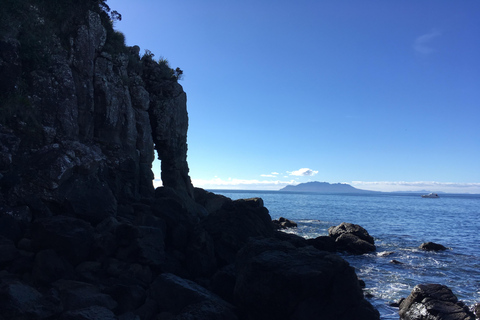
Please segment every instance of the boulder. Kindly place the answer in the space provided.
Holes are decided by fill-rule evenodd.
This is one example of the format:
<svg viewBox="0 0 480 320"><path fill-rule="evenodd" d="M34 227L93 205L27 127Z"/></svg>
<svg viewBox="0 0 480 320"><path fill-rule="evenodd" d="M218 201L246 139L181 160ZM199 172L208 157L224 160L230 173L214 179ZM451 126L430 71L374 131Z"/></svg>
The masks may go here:
<svg viewBox="0 0 480 320"><path fill-rule="evenodd" d="M222 207L225 202L231 201L231 199L222 195L212 193L200 188L194 188L195 201L206 209L209 214L218 210Z"/></svg>
<svg viewBox="0 0 480 320"><path fill-rule="evenodd" d="M0 318L5 319L46 319L52 317L61 311L61 305L59 300L53 295L47 295L43 294L36 289L17 280L12 279L10 280L4 280L0 281Z"/></svg>
<svg viewBox="0 0 480 320"><path fill-rule="evenodd" d="M329 236L335 239L335 243L337 251L345 251L349 253L356 254L362 254L375 251L376 249L373 237L362 227L358 225L350 223L341 223L340 225L331 227L328 230Z"/></svg>
<svg viewBox="0 0 480 320"><path fill-rule="evenodd" d="M100 319L105 320L118 320L114 313L110 310L104 307L98 306L90 306L85 308L69 311L64 313L58 320L96 320Z"/></svg>
<svg viewBox="0 0 480 320"><path fill-rule="evenodd" d="M117 303L117 307L114 311L118 314L122 314L126 313L133 312L141 306L145 302L146 296L146 290L138 285L134 285L116 284L106 289L106 293L108 293Z"/></svg>
<svg viewBox="0 0 480 320"><path fill-rule="evenodd" d="M328 320L367 319L379 319L379 314L369 302L365 300L356 275L353 268L343 259L337 255L318 250L310 246L296 249L292 244L274 239L251 239L239 253L236 262L237 278L234 293L235 301L245 319L324 319Z"/></svg>
<svg viewBox="0 0 480 320"><path fill-rule="evenodd" d="M159 313L175 315L177 319L219 319L232 320L237 318L234 312L234 307L203 287L192 281L184 279L169 273L164 273L157 277L150 287L149 297L157 302L158 307L157 312Z"/></svg>
<svg viewBox="0 0 480 320"><path fill-rule="evenodd" d="M426 251L443 251L448 249L444 246L443 245L432 242L425 242L427 243L422 243L419 247L419 249Z"/></svg>
<svg viewBox="0 0 480 320"><path fill-rule="evenodd" d="M116 301L110 296L101 292L99 287L83 282L68 280L58 280L51 285L59 292L60 299L65 310L76 310L96 306L104 307L110 310L116 309L117 305Z"/></svg>
<svg viewBox="0 0 480 320"><path fill-rule="evenodd" d="M82 220L66 216L56 216L52 217L38 219L33 223L32 244L35 250L52 249L56 251L59 256L63 257L74 266L87 258L93 243L94 237L94 229L90 224Z"/></svg>
<svg viewBox="0 0 480 320"><path fill-rule="evenodd" d="M414 287L410 295L400 303L399 310L400 319L405 320L474 320L475 318L474 314L461 302L459 302L457 298L450 289L446 286L438 284L421 284Z"/></svg>
<svg viewBox="0 0 480 320"><path fill-rule="evenodd" d="M273 237L274 231L268 210L263 205L263 200L259 198L243 199L225 202L221 208L215 212L211 213L203 219L201 223L204 229L209 233L213 240L217 262L220 267L233 263L237 253L244 245L250 237Z"/></svg>
<svg viewBox="0 0 480 320"><path fill-rule="evenodd" d="M73 269L72 265L63 258L58 255L57 252L52 249L48 249L40 251L36 255L34 261L31 275L35 283L39 285L47 285L52 282L64 278L73 278Z"/></svg>

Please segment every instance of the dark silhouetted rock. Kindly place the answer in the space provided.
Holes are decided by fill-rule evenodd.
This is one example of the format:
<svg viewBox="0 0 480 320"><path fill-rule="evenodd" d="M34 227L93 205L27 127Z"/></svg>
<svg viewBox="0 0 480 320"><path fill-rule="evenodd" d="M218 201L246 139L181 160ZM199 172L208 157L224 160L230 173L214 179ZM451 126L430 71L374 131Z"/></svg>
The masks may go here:
<svg viewBox="0 0 480 320"><path fill-rule="evenodd" d="M335 252L336 250L335 240L331 237L327 236L319 236L319 237L311 239L307 239L308 246L309 245L311 245L317 249L320 250L331 252Z"/></svg>
<svg viewBox="0 0 480 320"><path fill-rule="evenodd" d="M54 288L58 290L63 306L66 310L74 310L86 308L93 306L99 306L104 307L110 310L113 310L118 306L114 299L110 296L101 292L100 288L94 285L78 281L64 280L59 280L52 284Z"/></svg>
<svg viewBox="0 0 480 320"><path fill-rule="evenodd" d="M427 243L422 243L419 247L419 249L427 251L443 251L448 249L444 246L443 245L432 242L425 242Z"/></svg>
<svg viewBox="0 0 480 320"><path fill-rule="evenodd" d="M4 280L0 282L0 316L4 319L46 319L55 315L61 311L61 305L59 300L54 296L44 295L34 288L19 281L13 280Z"/></svg>
<svg viewBox="0 0 480 320"><path fill-rule="evenodd" d="M32 277L35 283L42 285L46 285L59 279L66 278L73 278L73 269L72 265L63 258L58 255L57 252L51 249L46 249L48 250L43 250L37 253L34 260L32 271Z"/></svg>
<svg viewBox="0 0 480 320"><path fill-rule="evenodd" d="M85 308L69 311L63 314L59 318L59 320L100 320L98 319L107 320L118 320L114 313L110 310L104 307L98 306L91 306Z"/></svg>
<svg viewBox="0 0 480 320"><path fill-rule="evenodd" d="M195 188L194 190L195 200L198 204L202 205L207 211L209 213L215 212L221 208L225 202L231 201L231 199L224 196L212 193L200 188Z"/></svg>
<svg viewBox="0 0 480 320"><path fill-rule="evenodd" d="M295 228L297 227L297 223L288 219L284 218L285 217L281 217L277 220L272 220L272 222L274 226L275 229L280 229Z"/></svg>
<svg viewBox="0 0 480 320"><path fill-rule="evenodd" d="M374 244L374 240L363 227L354 224L348 223L341 223L340 225L328 228L329 236L335 239L335 243L337 251L345 251L349 253L356 254L361 254L375 251L376 249Z"/></svg>
<svg viewBox="0 0 480 320"><path fill-rule="evenodd" d="M181 278L172 274L165 273L158 277L151 286L149 294L150 298L158 302L158 313L169 313L177 316L181 319L193 318L194 319L237 319L234 311L234 307L209 291L194 282ZM193 315L188 318L187 315Z"/></svg>
<svg viewBox="0 0 480 320"><path fill-rule="evenodd" d="M87 258L93 243L94 237L94 229L89 223L79 219L65 216L55 216L53 217L37 219L33 225L32 244L36 250L49 249L53 249L57 252L59 256L64 257L71 263L75 265Z"/></svg>
<svg viewBox="0 0 480 320"><path fill-rule="evenodd" d="M400 319L405 320L422 320L426 319L433 320L474 320L475 316L463 303L459 302L457 298L447 286L436 284L422 284L414 287L410 295L400 303L399 310Z"/></svg>
<svg viewBox="0 0 480 320"><path fill-rule="evenodd" d="M245 319L316 319L320 318L332 320L363 319L379 319L379 313L365 300L356 275L353 268L344 260L337 255L315 249L311 247L296 248L288 243L273 239L267 239L257 240L251 239L248 243L239 253L236 264L237 280L234 293L235 301L245 314Z"/></svg>
<svg viewBox="0 0 480 320"><path fill-rule="evenodd" d="M273 237L274 231L270 216L267 209L263 205L263 200L259 198L252 199L244 199L225 202L221 209L215 212L211 213L202 221L202 225L211 236L214 242L215 252L219 266L227 265L234 262L237 252L240 250L250 237Z"/></svg>
<svg viewBox="0 0 480 320"><path fill-rule="evenodd" d="M235 286L236 279L236 275L235 268L234 264L232 264L224 267L219 270L212 276L209 289L216 294L226 301L230 303L234 303L233 295Z"/></svg>
<svg viewBox="0 0 480 320"><path fill-rule="evenodd" d="M142 287L138 285L134 285L116 284L106 290L106 291L117 303L117 307L115 310L117 314L122 314L126 313L133 312L141 306L145 302L146 296L146 291Z"/></svg>
<svg viewBox="0 0 480 320"><path fill-rule="evenodd" d="M310 244L311 245L306 239L295 234L288 233L281 231L276 230L278 231L275 231L275 238L276 238L282 241L286 241L292 244L296 247L302 247L306 246Z"/></svg>
<svg viewBox="0 0 480 320"><path fill-rule="evenodd" d="M27 225L31 222L32 216L30 209L26 206L12 208L7 206L2 206L0 203L0 237L4 237L13 241L18 242L23 236Z"/></svg>

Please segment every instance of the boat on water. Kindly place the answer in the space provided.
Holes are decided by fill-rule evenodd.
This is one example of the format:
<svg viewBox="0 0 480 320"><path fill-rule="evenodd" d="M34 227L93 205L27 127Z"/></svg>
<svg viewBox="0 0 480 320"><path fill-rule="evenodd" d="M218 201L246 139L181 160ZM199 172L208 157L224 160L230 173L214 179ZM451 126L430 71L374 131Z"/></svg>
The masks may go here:
<svg viewBox="0 0 480 320"><path fill-rule="evenodd" d="M423 198L439 198L438 194L436 193L428 193L430 194L422 195L420 196Z"/></svg>

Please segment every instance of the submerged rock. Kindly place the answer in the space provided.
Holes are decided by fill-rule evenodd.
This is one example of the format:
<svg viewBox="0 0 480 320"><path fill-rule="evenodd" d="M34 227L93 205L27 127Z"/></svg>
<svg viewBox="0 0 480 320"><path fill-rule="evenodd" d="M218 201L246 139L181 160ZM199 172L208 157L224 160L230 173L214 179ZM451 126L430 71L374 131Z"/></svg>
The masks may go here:
<svg viewBox="0 0 480 320"><path fill-rule="evenodd" d="M277 220L272 220L275 229L280 229L295 228L297 227L297 223L288 219L284 218L285 217L281 217Z"/></svg>
<svg viewBox="0 0 480 320"><path fill-rule="evenodd" d="M405 320L474 320L475 318L474 314L461 302L457 298L450 289L446 286L438 284L421 284L416 286L415 286L410 295L400 303L399 310L400 319Z"/></svg>
<svg viewBox="0 0 480 320"><path fill-rule="evenodd" d="M427 243L422 243L419 247L419 249L427 251L443 251L448 249L444 246L443 245L432 242L425 242Z"/></svg>

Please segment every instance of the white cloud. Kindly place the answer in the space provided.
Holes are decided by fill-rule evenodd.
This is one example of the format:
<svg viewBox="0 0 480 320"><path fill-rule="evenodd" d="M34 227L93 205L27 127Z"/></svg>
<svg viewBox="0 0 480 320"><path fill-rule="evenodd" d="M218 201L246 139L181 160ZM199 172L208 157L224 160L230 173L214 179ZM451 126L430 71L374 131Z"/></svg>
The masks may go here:
<svg viewBox="0 0 480 320"><path fill-rule="evenodd" d="M276 181L268 180L260 180L254 179L250 180L244 179L237 179L233 178L228 180L223 180L220 178L215 178L211 179L192 179L193 186L208 189L221 189L244 190L278 190L288 185L294 185L299 184L293 180L288 181L274 180Z"/></svg>
<svg viewBox="0 0 480 320"><path fill-rule="evenodd" d="M262 174L259 176L264 177L273 177L271 178L277 177L275 175L271 174Z"/></svg>
<svg viewBox="0 0 480 320"><path fill-rule="evenodd" d="M291 175L296 176L313 176L317 174L319 172L308 168L302 168L301 169L291 172L287 172Z"/></svg>
<svg viewBox="0 0 480 320"><path fill-rule="evenodd" d="M279 175L279 173L277 172L273 172L270 174L275 175Z"/></svg>
<svg viewBox="0 0 480 320"><path fill-rule="evenodd" d="M416 181L412 182L400 181L373 181L369 182L365 181L352 181L350 184L356 188L377 191L425 191L455 193L480 193L480 183L458 183L446 182L424 181Z"/></svg>
<svg viewBox="0 0 480 320"><path fill-rule="evenodd" d="M420 36L415 39L414 44L413 46L415 51L421 54L426 55L430 54L436 51L433 47L432 44L433 40L438 37L442 35L441 34L438 30L432 30L432 31L426 34Z"/></svg>

